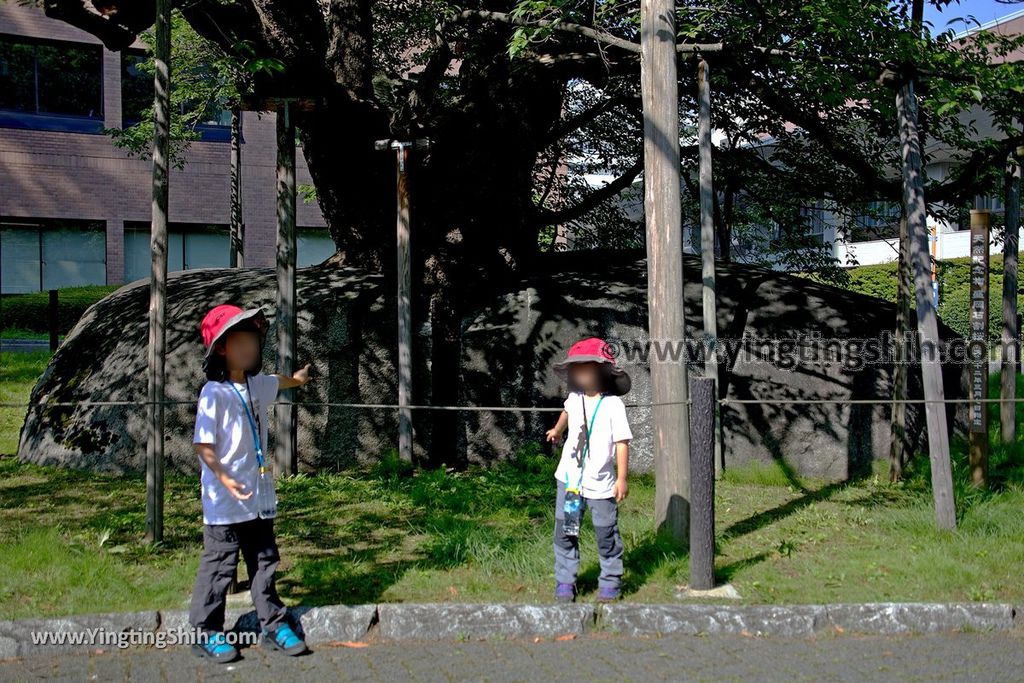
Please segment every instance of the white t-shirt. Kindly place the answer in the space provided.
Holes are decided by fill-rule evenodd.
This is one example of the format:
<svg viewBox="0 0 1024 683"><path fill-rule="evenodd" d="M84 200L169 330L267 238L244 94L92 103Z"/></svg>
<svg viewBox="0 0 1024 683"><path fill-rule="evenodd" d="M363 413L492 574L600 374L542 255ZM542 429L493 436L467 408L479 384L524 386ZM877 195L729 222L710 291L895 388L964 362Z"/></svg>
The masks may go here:
<svg viewBox="0 0 1024 683"><path fill-rule="evenodd" d="M581 479L578 463L578 450L583 448L586 441L584 422L584 401L586 405L586 417L588 424L593 420L589 441L589 449L584 460L581 492L584 497L598 499L611 497L616 479L615 464L615 443L621 441L630 441L632 437L623 402L619 396L605 395L597 408L600 396L588 397L579 392L572 392L564 402L564 408L568 415L568 424L560 462L554 477L564 483L568 481L568 488L575 488Z"/></svg>
<svg viewBox="0 0 1024 683"><path fill-rule="evenodd" d="M241 399L232 387L236 388L248 404L250 389L254 417L258 424L265 458L267 457L267 407L276 400L278 389L278 379L272 375L259 374L248 378L248 390L245 383L221 382L207 382L202 389L199 398L194 435L194 443L211 444L221 465L231 478L245 485L243 492L254 493L246 500L238 500L224 487L200 457L203 516L204 525L234 524L257 519L258 513L255 491L258 468L255 446L249 421Z"/></svg>

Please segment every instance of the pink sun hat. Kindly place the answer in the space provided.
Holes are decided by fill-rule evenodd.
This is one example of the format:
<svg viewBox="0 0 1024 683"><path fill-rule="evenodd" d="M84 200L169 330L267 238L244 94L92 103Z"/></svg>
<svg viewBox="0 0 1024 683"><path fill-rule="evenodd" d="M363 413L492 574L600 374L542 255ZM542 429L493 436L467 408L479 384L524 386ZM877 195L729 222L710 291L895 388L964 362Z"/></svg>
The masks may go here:
<svg viewBox="0 0 1024 683"><path fill-rule="evenodd" d="M556 374L563 380L567 379L569 366L574 363L592 362L601 364L605 367L612 384L611 394L622 396L629 392L631 385L631 378L625 371L618 367L614 356L611 352L609 345L603 339L592 337L578 341L571 346L565 359L554 364L553 368Z"/></svg>

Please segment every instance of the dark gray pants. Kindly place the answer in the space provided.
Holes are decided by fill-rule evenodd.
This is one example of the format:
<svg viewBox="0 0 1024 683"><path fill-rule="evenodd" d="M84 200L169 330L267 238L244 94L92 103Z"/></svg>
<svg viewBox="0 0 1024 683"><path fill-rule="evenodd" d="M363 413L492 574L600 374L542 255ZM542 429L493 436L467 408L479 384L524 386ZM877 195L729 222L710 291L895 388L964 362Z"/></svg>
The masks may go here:
<svg viewBox="0 0 1024 683"><path fill-rule="evenodd" d="M600 563L599 587L620 589L623 570L623 560L624 550L617 524L617 505L614 499L597 499L583 498L581 514L585 513L587 508L591 509L592 522L594 527ZM557 486L554 540L555 574L557 583L575 584L580 562L579 538L565 535L563 528L564 510L565 484L559 480Z"/></svg>
<svg viewBox="0 0 1024 683"><path fill-rule="evenodd" d="M287 611L276 591L275 574L280 558L275 539L272 520L257 519L230 525L205 525L204 530L204 549L201 556L192 598L189 618L191 626L207 631L224 631L226 593L235 575L240 551L244 559L251 585L251 596L263 630L273 630L286 621Z"/></svg>

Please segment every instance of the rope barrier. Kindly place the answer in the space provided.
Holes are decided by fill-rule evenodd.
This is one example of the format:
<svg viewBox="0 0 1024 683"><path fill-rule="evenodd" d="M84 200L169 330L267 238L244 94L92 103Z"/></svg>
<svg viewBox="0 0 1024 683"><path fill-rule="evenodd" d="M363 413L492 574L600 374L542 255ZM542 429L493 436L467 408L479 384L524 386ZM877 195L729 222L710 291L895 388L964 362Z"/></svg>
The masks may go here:
<svg viewBox="0 0 1024 683"><path fill-rule="evenodd" d="M890 398L864 399L822 399L800 398L739 399L720 399L716 402L721 406L736 405L822 405L937 404L977 404L1024 403L1024 397L1011 399L994 398L980 399L943 399L939 400L911 399L894 400ZM291 405L301 407L319 407L370 410L396 410L400 409L469 412L561 412L563 407L523 406L458 406L436 405L408 405L372 403L310 402L275 402L269 405ZM0 408L32 408L36 409L66 407L146 407L155 403L147 401L94 401L56 402L36 403L0 402ZM691 405L691 400L670 402L632 403L625 404L626 409L636 409L680 405ZM160 405L195 405L196 400L155 402Z"/></svg>

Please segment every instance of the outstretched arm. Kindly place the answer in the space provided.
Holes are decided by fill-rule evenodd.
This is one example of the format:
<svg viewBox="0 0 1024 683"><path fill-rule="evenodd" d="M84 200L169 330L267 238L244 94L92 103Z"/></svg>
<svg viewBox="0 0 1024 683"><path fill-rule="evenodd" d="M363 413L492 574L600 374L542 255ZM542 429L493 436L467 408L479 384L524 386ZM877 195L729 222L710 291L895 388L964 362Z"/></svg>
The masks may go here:
<svg viewBox="0 0 1024 683"><path fill-rule="evenodd" d="M567 412L563 410L560 414L555 426L551 429L547 431L545 436L547 441L556 443L566 429L568 417Z"/></svg>
<svg viewBox="0 0 1024 683"><path fill-rule="evenodd" d="M309 373L311 366L308 364L301 369L296 371L291 377L279 374L274 375L278 381L279 390L284 390L303 386L310 381Z"/></svg>

